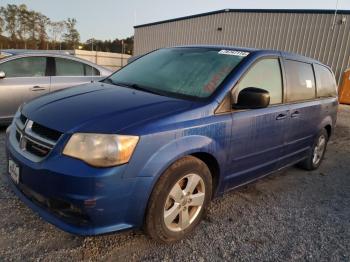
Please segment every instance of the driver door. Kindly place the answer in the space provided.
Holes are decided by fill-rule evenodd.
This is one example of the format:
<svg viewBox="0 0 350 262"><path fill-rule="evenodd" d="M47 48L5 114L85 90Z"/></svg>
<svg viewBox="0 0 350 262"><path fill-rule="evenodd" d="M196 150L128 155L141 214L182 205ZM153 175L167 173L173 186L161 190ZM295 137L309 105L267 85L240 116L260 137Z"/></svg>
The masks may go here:
<svg viewBox="0 0 350 262"><path fill-rule="evenodd" d="M229 157L229 162L230 174L227 178L229 187L233 187L274 171L280 167L280 160L283 155L284 149L286 128L289 120L289 114L288 107L283 104L283 81L279 59L277 58L264 58L255 63L241 79L233 90L233 103L237 102L237 98L240 91L248 87L255 87L267 90L270 94L270 105L266 108L242 110L237 110L232 112L232 126L231 147Z"/></svg>

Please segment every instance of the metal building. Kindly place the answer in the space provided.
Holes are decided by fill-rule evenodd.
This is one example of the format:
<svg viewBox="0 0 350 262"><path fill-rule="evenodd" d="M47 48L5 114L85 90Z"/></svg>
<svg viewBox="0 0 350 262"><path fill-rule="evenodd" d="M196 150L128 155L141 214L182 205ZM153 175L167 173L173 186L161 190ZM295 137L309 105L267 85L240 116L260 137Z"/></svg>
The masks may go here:
<svg viewBox="0 0 350 262"><path fill-rule="evenodd" d="M135 26L134 45L134 54L139 55L162 47L192 44L218 44L270 49L274 49L293 52L314 58L332 67L339 84L342 73L350 66L350 10L306 10L284 10L276 9L262 10L248 9L244 10L227 9L217 11L146 24Z"/></svg>

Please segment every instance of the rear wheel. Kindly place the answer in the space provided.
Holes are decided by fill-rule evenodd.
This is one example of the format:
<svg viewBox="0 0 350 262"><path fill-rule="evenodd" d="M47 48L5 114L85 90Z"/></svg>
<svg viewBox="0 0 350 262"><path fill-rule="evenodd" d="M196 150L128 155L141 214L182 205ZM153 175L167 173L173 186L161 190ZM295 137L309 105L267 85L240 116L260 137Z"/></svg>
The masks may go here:
<svg viewBox="0 0 350 262"><path fill-rule="evenodd" d="M301 162L299 165L303 168L307 170L313 170L317 169L320 165L323 159L326 149L328 141L328 134L326 130L327 129L322 129L321 131L316 138L312 148L309 153L308 158Z"/></svg>
<svg viewBox="0 0 350 262"><path fill-rule="evenodd" d="M211 198L212 192L212 178L209 170L205 163L195 157L187 156L171 165L160 178L153 191L149 203L145 226L147 233L153 238L158 241L167 243L176 241L188 236L201 220L204 215Z"/></svg>

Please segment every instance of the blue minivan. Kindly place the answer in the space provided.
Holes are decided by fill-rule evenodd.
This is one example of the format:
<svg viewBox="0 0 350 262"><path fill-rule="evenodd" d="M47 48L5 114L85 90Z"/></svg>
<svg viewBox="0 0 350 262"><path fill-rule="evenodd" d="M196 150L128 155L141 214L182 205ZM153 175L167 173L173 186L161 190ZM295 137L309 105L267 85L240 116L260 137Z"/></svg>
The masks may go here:
<svg viewBox="0 0 350 262"><path fill-rule="evenodd" d="M162 242L173 242L191 234L202 218L212 198L278 170L296 164L308 170L318 169L325 152L327 143L335 126L338 104L335 78L330 68L317 61L299 55L276 51L251 49L222 46L184 46L157 50L139 58L100 82L87 84L42 96L20 107L12 123L7 129L6 142L8 161L8 172L13 189L21 199L47 221L66 231L81 235L93 235L141 227L153 238Z"/></svg>

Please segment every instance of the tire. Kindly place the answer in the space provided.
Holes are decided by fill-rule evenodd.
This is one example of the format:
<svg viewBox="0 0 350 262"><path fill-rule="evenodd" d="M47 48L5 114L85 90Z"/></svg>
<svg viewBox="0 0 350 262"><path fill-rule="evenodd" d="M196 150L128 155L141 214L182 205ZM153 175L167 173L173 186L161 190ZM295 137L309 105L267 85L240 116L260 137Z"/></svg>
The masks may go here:
<svg viewBox="0 0 350 262"><path fill-rule="evenodd" d="M310 151L307 158L300 163L299 164L300 167L307 170L313 170L317 169L320 165L323 159L324 155L325 154L328 141L328 134L326 130L327 129L322 129L319 134L318 134ZM322 148L321 147L320 142L324 140ZM317 155L318 157L314 156Z"/></svg>
<svg viewBox="0 0 350 262"><path fill-rule="evenodd" d="M172 164L163 174L157 182L154 188L149 201L147 213L145 221L145 231L156 241L164 243L169 243L177 241L184 238L193 232L193 229L199 224L206 212L212 196L212 176L206 164L197 158L191 156L187 156Z"/></svg>

